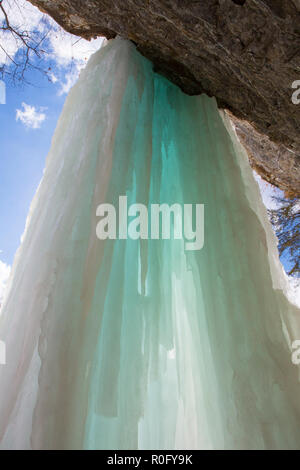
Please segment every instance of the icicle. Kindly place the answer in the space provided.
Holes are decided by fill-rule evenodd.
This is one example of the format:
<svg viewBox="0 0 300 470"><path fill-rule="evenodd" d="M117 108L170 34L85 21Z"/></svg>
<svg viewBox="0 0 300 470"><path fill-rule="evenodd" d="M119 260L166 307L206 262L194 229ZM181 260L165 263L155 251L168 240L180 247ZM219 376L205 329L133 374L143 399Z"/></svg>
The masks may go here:
<svg viewBox="0 0 300 470"><path fill-rule="evenodd" d="M6 366L0 366L0 444L2 448L67 449L226 448L298 448L300 443L300 400L299 369L292 363L289 341L300 339L299 310L288 302L281 289L276 247L247 162L234 135L230 136L218 112L215 100L205 96L188 97L164 78L153 73L151 64L137 53L133 45L119 38L110 42L92 57L67 99L54 136L43 179L33 201L23 241L15 260L11 282L0 322L0 339L6 342ZM99 240L96 235L97 206L105 202L117 206L121 195L126 195L128 204L204 204L205 208L205 239L203 250L187 251L183 240Z"/></svg>

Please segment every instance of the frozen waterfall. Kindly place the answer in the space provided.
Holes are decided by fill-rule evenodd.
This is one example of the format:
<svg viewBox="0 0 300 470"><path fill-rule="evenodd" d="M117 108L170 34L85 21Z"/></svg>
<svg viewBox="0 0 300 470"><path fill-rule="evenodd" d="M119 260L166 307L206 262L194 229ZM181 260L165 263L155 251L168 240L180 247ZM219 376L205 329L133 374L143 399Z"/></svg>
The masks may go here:
<svg viewBox="0 0 300 470"><path fill-rule="evenodd" d="M300 395L299 368L291 362L291 341L300 338L300 311L286 299L274 237L247 159L225 117L220 116L214 99L206 96L189 97L161 76L153 73L151 64L127 41L115 38L93 56L68 96L54 135L43 178L32 203L23 240L15 259L10 283L0 321L0 339L6 342L7 365L0 366L0 448L7 449L291 449L300 447ZM100 239L96 237L97 207L104 202L118 206L119 195L126 195L129 203L154 204L204 204L204 248L188 252L182 239Z"/></svg>

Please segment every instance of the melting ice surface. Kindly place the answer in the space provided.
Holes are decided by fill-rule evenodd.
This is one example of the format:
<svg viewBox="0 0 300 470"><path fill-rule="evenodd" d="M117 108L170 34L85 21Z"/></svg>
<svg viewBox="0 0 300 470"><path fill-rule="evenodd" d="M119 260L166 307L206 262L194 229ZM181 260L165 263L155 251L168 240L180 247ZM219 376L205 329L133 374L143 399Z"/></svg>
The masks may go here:
<svg viewBox="0 0 300 470"><path fill-rule="evenodd" d="M298 448L300 444L300 397L299 368L291 363L291 341L300 339L299 310L287 301L273 233L245 155L226 120L220 116L214 100L205 96L189 97L162 77L153 73L151 64L139 55L132 44L116 38L95 54L68 96L54 136L43 179L32 204L22 245L17 254L0 322L0 339L6 342L7 365L0 367L0 444L2 448L65 449L96 449ZM102 203L117 204L119 196L127 194L129 203L205 204L205 244L201 251L184 251L184 240L99 240L96 236L96 207Z"/></svg>

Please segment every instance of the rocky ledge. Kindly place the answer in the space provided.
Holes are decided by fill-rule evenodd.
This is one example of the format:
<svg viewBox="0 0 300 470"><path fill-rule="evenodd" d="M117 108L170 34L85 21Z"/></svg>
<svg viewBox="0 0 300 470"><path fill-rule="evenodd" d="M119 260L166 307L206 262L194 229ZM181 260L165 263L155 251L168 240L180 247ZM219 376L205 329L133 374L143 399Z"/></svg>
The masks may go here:
<svg viewBox="0 0 300 470"><path fill-rule="evenodd" d="M65 30L87 39L99 36L110 38L119 35L135 42L140 52L153 62L156 71L166 76L188 94L206 93L210 96L215 96L220 107L227 109L239 120L238 132L248 151L252 165L261 171L262 176L286 191L290 195L300 195L300 104L292 104L292 83L300 78L300 0L85 0L29 0L35 5L53 17Z"/></svg>

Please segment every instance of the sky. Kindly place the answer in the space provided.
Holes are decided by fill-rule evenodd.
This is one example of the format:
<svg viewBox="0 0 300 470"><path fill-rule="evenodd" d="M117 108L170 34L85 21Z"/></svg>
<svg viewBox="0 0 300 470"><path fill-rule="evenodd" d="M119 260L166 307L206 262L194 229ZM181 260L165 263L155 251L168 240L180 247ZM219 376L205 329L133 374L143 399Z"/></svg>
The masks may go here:
<svg viewBox="0 0 300 470"><path fill-rule="evenodd" d="M12 83L9 78L5 79L5 105L3 97L4 87L0 81L0 136L1 140L0 151L0 306L16 251L19 246L30 204L42 176L46 157L49 150L53 133L67 94L89 58L102 44L103 37L89 42L67 33L60 28L55 22L25 0L3 0L2 4L7 12L11 25L19 31L28 31L34 38L46 36L43 46L47 52L38 63L32 62L48 73L46 75L35 69L28 69L24 80L19 83ZM25 50L23 42L5 31L0 30L0 46L4 46L6 52L0 47L0 67L4 65L8 67L12 59L17 62L21 60ZM274 203L271 196L279 194L277 190L257 177L266 207L271 207ZM4 17L0 10L0 24L2 24Z"/></svg>

